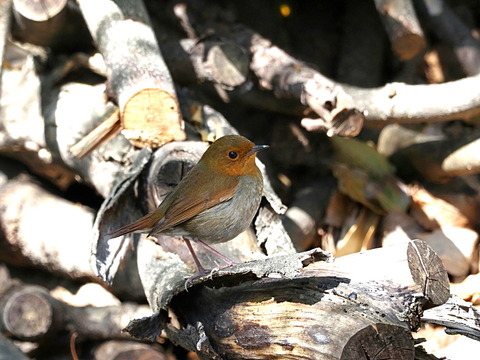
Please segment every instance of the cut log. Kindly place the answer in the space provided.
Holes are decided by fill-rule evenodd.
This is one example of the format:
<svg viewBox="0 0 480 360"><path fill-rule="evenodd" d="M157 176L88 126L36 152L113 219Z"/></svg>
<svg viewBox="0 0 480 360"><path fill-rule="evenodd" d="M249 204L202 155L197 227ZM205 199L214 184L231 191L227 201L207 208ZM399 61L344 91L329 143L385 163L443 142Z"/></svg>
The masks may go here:
<svg viewBox="0 0 480 360"><path fill-rule="evenodd" d="M12 38L21 42L32 44L50 48L54 52L76 52L82 49L91 49L92 45L92 40L85 23L75 2L66 0L44 0L40 1L18 0L13 0L13 11Z"/></svg>
<svg viewBox="0 0 480 360"><path fill-rule="evenodd" d="M375 4L378 12L383 22L391 43L393 52L402 60L409 60L421 53L424 49L426 45L426 41L421 27L418 20L411 0L375 0Z"/></svg>
<svg viewBox="0 0 480 360"><path fill-rule="evenodd" d="M329 257L319 250L270 258L237 265L193 280L187 292L181 278L172 279L169 295L152 281L146 290L150 301L157 299L152 305L157 312L154 316L132 322L126 329L134 336L155 339L163 326L171 340L199 353L201 358L258 359L351 359L352 352L360 344L370 355L382 348L397 359L413 359L413 341L407 331L419 329L421 310L443 304L449 298L449 284L445 269L436 254L423 241L414 241L403 244L372 250L339 258L332 262L323 262ZM182 325L181 330L168 323L164 312L167 308L174 312ZM394 334L398 336L398 343L387 344L386 339ZM371 337L374 328L379 336ZM150 266L150 276L154 276L153 270Z"/></svg>
<svg viewBox="0 0 480 360"><path fill-rule="evenodd" d="M353 104L349 95L345 93L340 84L335 83L313 68L289 55L285 51L274 45L267 39L247 28L239 25L235 27L234 37L236 42L248 50L252 57L250 68L257 76L260 86L265 89L272 90L277 98L293 98L310 108L319 118L316 125L311 123L312 118L301 124L309 130L322 130L331 135L338 134L348 136L354 136L359 133L363 125L364 116Z"/></svg>
<svg viewBox="0 0 480 360"><path fill-rule="evenodd" d="M72 331L83 337L93 339L125 338L121 331L129 317L146 315L150 312L146 306L125 303L120 306L100 307L72 307L62 303L51 297L44 288L33 286L25 286L5 294L1 299L1 310L2 315L1 326L3 330L8 332L13 338L25 341L47 342L60 331Z"/></svg>
<svg viewBox="0 0 480 360"><path fill-rule="evenodd" d="M170 74L161 55L147 12L142 1L114 0L95 1L81 0L79 5L92 35L107 65L109 84L120 109L121 120L125 135L138 147L149 146L157 147L171 141L184 140L185 134L175 90Z"/></svg>
<svg viewBox="0 0 480 360"><path fill-rule="evenodd" d="M475 174L480 172L480 161L477 155L480 150L480 143L479 134L475 133L466 134L455 138L437 135L431 135L425 134L398 126L393 125L384 129L379 138L379 145L383 153L390 155L392 160L397 166L400 172L406 174L414 172L433 182L444 182L449 180L454 177Z"/></svg>

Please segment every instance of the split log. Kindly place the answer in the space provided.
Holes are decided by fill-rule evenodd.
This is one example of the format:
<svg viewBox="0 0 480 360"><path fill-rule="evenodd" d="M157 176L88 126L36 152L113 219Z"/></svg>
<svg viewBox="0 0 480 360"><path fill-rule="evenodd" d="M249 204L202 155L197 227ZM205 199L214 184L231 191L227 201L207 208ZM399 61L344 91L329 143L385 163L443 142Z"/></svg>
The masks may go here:
<svg viewBox="0 0 480 360"><path fill-rule="evenodd" d="M224 40L207 38L205 39L184 39L177 42L167 42L160 44L161 50L168 68L172 75L173 79L181 84L188 84L206 82L211 82L230 89L241 85L247 81L248 63L248 57L244 49L233 42Z"/></svg>
<svg viewBox="0 0 480 360"><path fill-rule="evenodd" d="M149 264L150 278L146 291L151 305L156 312L153 316L131 322L127 329L133 336L155 340L163 328L172 341L198 353L202 359L298 359L302 358L345 359L358 358L354 355L361 347L372 358L380 349L396 359L413 359L414 347L409 331L418 329L422 310L443 304L449 298L449 285L446 272L439 258L423 241L417 241L376 249L339 258L332 262L325 262L330 256L317 249L305 253L271 257L230 267L191 281L187 290L181 273L167 280ZM169 323L166 314L167 308L175 314L182 326L178 328ZM385 339L395 337L398 341L389 345ZM378 336L371 336L374 328ZM150 245L144 251L153 251Z"/></svg>
<svg viewBox="0 0 480 360"><path fill-rule="evenodd" d="M286 98L295 99L303 105L308 106L319 118L313 124L311 119L304 119L301 124L309 130L321 130L330 135L338 134L348 136L354 136L359 133L362 127L364 116L358 111L349 95L342 89L341 85L332 81L311 67L289 55L284 51L257 33L245 27L238 25L234 27L233 37L235 41L248 50L251 56L250 68L256 76L262 89L272 90L277 98Z"/></svg>
<svg viewBox="0 0 480 360"><path fill-rule="evenodd" d="M418 20L411 0L375 0L375 4L391 42L393 52L402 60L409 60L420 54L424 49L426 45L426 41L421 27Z"/></svg>
<svg viewBox="0 0 480 360"><path fill-rule="evenodd" d="M109 84L119 106L124 135L130 139L137 147L152 146L157 147L171 141L185 140L185 135L177 98L173 82L161 54L151 26L148 14L142 1L114 0L105 0L93 2L88 0L80 0L79 5L92 35L107 65Z"/></svg>
<svg viewBox="0 0 480 360"><path fill-rule="evenodd" d="M328 199L333 191L334 185L332 179L325 179L310 182L301 187L300 191L296 192L290 205L283 218L284 225L297 251L300 252L312 248L318 235L317 230L323 217Z"/></svg>

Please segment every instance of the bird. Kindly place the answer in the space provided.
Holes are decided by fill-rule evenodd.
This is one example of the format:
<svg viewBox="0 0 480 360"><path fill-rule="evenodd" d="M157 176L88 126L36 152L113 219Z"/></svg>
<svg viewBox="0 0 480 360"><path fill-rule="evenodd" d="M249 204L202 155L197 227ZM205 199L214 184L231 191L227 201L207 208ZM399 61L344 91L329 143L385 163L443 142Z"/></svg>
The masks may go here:
<svg viewBox="0 0 480 360"><path fill-rule="evenodd" d="M149 237L161 234L183 238L194 260L198 276L207 273L206 269L202 266L190 242L194 241L221 258L229 266L235 263L209 245L230 241L249 227L259 207L263 191L263 178L260 170L255 162L256 154L260 151L268 148L268 145L256 145L245 137L238 135L227 135L219 138L210 145L202 156L199 161L153 211L133 222L121 227L107 235L108 238L115 238L130 233L147 233Z"/></svg>

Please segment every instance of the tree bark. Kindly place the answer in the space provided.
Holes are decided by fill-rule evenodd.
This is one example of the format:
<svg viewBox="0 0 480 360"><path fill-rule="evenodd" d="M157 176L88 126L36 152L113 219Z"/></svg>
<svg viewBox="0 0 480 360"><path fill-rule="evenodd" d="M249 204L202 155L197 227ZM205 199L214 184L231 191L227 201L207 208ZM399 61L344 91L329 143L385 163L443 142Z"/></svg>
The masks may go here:
<svg viewBox="0 0 480 360"><path fill-rule="evenodd" d="M127 335L121 331L125 326L128 319L137 316L143 316L149 313L148 306L125 303L119 306L94 307L90 306L80 307L70 306L50 296L47 290L38 286L31 286L17 285L0 295L0 307L1 311L0 328L12 338L23 341L34 342L47 347L52 340L58 337L61 332L75 333L83 339L94 339L98 340L109 339L126 339Z"/></svg>

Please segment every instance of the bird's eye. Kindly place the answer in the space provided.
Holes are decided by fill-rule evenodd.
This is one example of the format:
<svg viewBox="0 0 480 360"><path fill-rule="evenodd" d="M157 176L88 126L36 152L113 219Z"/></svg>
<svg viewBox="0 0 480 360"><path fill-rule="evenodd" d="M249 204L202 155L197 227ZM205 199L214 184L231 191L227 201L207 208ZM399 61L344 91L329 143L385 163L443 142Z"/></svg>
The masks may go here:
<svg viewBox="0 0 480 360"><path fill-rule="evenodd" d="M234 158L235 160L238 156L238 154L236 152L232 151L231 150L228 154L228 157L233 160Z"/></svg>

